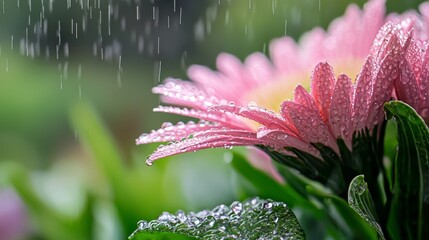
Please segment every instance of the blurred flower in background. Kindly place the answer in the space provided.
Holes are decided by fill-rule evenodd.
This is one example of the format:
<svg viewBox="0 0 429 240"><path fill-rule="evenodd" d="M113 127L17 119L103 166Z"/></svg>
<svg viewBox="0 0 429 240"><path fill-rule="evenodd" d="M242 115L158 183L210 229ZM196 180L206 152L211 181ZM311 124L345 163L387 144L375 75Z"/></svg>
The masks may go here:
<svg viewBox="0 0 429 240"><path fill-rule="evenodd" d="M29 217L25 205L14 190L6 188L2 188L4 189L0 189L0 235L2 240L15 240L24 239L28 238L30 232L29 221Z"/></svg>

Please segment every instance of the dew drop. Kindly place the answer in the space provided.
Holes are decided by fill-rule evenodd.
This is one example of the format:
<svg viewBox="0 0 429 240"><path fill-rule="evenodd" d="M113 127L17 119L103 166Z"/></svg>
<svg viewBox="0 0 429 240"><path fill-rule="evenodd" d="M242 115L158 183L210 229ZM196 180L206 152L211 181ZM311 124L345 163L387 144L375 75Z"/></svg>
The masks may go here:
<svg viewBox="0 0 429 240"><path fill-rule="evenodd" d="M263 208L266 209L271 209L273 207L273 203L269 202L265 202L263 205Z"/></svg>
<svg viewBox="0 0 429 240"><path fill-rule="evenodd" d="M161 126L161 128L168 128L173 126L174 125L170 122L164 122Z"/></svg>
<svg viewBox="0 0 429 240"><path fill-rule="evenodd" d="M243 208L242 203L235 201L237 202L233 202L231 205L231 209L235 214L239 214L241 212Z"/></svg>
<svg viewBox="0 0 429 240"><path fill-rule="evenodd" d="M143 230L148 227L148 225L147 221L143 220L142 220L138 222L137 225L139 230Z"/></svg>
<svg viewBox="0 0 429 240"><path fill-rule="evenodd" d="M153 160L152 160L148 158L147 160L146 158L146 165L148 166L152 166L153 164Z"/></svg>

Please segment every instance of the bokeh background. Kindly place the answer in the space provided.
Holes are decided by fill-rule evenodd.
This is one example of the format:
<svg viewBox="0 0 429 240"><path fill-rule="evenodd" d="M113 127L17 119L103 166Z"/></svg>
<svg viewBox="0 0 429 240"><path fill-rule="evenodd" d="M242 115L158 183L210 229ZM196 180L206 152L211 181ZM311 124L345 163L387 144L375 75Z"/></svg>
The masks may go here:
<svg viewBox="0 0 429 240"><path fill-rule="evenodd" d="M232 169L229 163L231 156L227 149L209 150L181 155L158 161L151 167L145 166L144 159L157 145L135 146L135 139L142 133L157 128L164 122L188 121L184 118L151 112L152 108L160 104L158 96L151 94L151 88L169 76L186 79L186 69L193 64L207 65L214 69L216 57L221 51L231 53L242 59L257 50L268 55L268 44L272 39L288 35L298 40L303 33L317 26L326 28L331 20L343 14L350 0L270 0L208 0L202 1L180 0L4 0L0 2L0 240L19 239L126 239L136 227L137 221L154 219L164 211L174 212L178 209L197 211L246 197L251 189ZM388 0L387 5L388 12L416 9L422 1L412 0ZM361 6L366 1L352 1Z"/></svg>

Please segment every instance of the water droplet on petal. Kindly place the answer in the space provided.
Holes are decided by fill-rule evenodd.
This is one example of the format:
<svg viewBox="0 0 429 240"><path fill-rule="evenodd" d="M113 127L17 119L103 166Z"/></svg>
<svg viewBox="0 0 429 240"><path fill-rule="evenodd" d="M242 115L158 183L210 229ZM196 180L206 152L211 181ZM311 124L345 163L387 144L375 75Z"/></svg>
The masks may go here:
<svg viewBox="0 0 429 240"><path fill-rule="evenodd" d="M170 122L164 122L161 126L161 128L167 128L172 126L174 125Z"/></svg>
<svg viewBox="0 0 429 240"><path fill-rule="evenodd" d="M249 108L255 108L259 106L255 103L256 102L251 101L247 104L248 109Z"/></svg>
<svg viewBox="0 0 429 240"><path fill-rule="evenodd" d="M148 158L147 160L146 158L146 165L151 166L153 165L153 160L152 160Z"/></svg>

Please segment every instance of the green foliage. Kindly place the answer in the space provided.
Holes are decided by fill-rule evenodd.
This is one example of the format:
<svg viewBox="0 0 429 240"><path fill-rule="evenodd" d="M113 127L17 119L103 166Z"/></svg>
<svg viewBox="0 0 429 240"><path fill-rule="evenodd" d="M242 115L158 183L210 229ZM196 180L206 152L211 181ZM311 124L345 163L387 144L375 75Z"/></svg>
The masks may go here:
<svg viewBox="0 0 429 240"><path fill-rule="evenodd" d="M374 203L370 194L367 183L364 180L364 175L359 175L354 178L350 184L348 194L348 202L351 207L367 222L378 232L380 238L384 239L384 235L381 228L379 224L379 219L376 212Z"/></svg>
<svg viewBox="0 0 429 240"><path fill-rule="evenodd" d="M354 238L359 239L376 239L376 233L372 229L353 209L349 207L346 201L333 195L329 190L306 178L290 169L280 166L280 170L286 181L285 183L279 183L274 180L263 172L255 168L240 154L234 153L232 163L236 171L253 185L257 189L257 193L265 198L270 198L287 203L293 210L300 213L299 221L307 235L307 239L320 239L322 235L326 238L330 237L336 239L343 238L350 239Z"/></svg>
<svg viewBox="0 0 429 240"><path fill-rule="evenodd" d="M396 120L398 128L398 153L393 165L393 183L392 196L388 226L388 230L394 239L425 239L429 238L429 202L429 130L422 118L409 106L403 102L393 101L385 104L385 110L389 119L393 118Z"/></svg>
<svg viewBox="0 0 429 240"><path fill-rule="evenodd" d="M221 205L210 211L201 211L197 213L190 213L186 215L183 211L178 211L175 216L166 212L157 219L148 223L144 221L139 222L139 227L130 238L132 240L155 239L204 239L208 240L213 239L281 239L285 238L292 239L305 239L304 234L291 210L282 202L277 202L270 200L261 200L257 198L253 198L242 203L238 202L234 202L229 206Z"/></svg>

